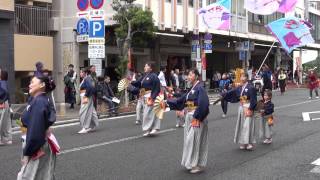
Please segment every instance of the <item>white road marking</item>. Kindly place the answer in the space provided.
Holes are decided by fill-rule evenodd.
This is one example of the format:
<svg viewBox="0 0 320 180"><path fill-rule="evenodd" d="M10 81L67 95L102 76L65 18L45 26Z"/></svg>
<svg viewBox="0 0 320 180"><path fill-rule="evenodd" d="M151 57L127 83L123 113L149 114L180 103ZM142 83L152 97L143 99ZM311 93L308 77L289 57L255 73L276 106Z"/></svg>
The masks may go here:
<svg viewBox="0 0 320 180"><path fill-rule="evenodd" d="M65 150L60 153L59 154L59 155L66 154L73 152L84 150L90 149L94 148L108 145L118 143L132 140L142 138L143 136L141 135L137 135L139 136L133 136L116 140L109 141L96 144L89 145L87 146L83 146L70 149ZM168 132L175 131L176 129L177 128L173 128L164 130L158 132L158 134L162 134Z"/></svg>
<svg viewBox="0 0 320 180"><path fill-rule="evenodd" d="M285 108L299 105L303 104L316 102L320 101L320 100L311 100L313 101L308 100L310 101L305 101L297 103L287 105L275 107L274 109L281 109Z"/></svg>
<svg viewBox="0 0 320 180"><path fill-rule="evenodd" d="M309 172L314 173L320 173L320 158L311 163L313 165L315 165L315 167Z"/></svg>
<svg viewBox="0 0 320 180"><path fill-rule="evenodd" d="M320 158L311 163L312 164L318 166L320 166Z"/></svg>
<svg viewBox="0 0 320 180"><path fill-rule="evenodd" d="M70 123L62 124L60 122L60 125L55 125L50 128L55 129L64 127L68 127L72 126L79 125L79 119L74 119L72 120L67 120L63 122L75 122L74 123ZM127 116L122 116L109 118L105 118L99 119L99 122L110 121L111 121L119 119L131 117L135 117L137 115L125 115ZM20 134L22 133L20 131L16 131L12 133L13 135ZM73 121L78 121L76 122Z"/></svg>
<svg viewBox="0 0 320 180"><path fill-rule="evenodd" d="M316 166L309 172L314 173L320 173L320 166Z"/></svg>
<svg viewBox="0 0 320 180"><path fill-rule="evenodd" d="M319 120L320 120L320 118L315 118L311 119L310 116L310 114L319 114L320 112L320 111L315 111L311 112L302 112L303 121Z"/></svg>

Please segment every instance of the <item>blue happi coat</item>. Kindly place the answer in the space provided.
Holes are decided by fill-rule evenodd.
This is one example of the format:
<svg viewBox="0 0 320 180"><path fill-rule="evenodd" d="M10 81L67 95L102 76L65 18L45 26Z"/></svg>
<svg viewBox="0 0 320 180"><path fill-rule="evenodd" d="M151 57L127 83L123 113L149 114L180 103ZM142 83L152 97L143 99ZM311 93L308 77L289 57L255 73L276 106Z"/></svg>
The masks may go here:
<svg viewBox="0 0 320 180"><path fill-rule="evenodd" d="M198 83L191 89L186 93L180 97L175 99L168 99L167 102L170 108L170 109L177 110L183 110L187 101L189 101L193 102L196 107L193 117L194 118L198 120L202 121L206 118L209 113L209 99L206 91L203 85L203 83Z"/></svg>
<svg viewBox="0 0 320 180"><path fill-rule="evenodd" d="M154 101L159 94L160 92L160 81L157 75L156 74L151 72L152 73L147 73L145 74L136 81L131 82L131 84L135 87L139 89L143 88L147 91L151 90L151 97Z"/></svg>

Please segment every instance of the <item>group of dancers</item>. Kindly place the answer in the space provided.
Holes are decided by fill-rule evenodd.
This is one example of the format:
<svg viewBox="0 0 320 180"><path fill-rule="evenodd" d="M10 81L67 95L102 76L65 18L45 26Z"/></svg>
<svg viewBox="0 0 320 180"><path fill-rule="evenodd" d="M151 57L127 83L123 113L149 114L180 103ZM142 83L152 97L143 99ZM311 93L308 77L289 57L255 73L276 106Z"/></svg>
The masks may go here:
<svg viewBox="0 0 320 180"><path fill-rule="evenodd" d="M208 131L209 99L203 83L199 80L200 74L197 69L190 70L187 78L190 85L188 91L175 97L168 94L166 89L161 84L157 74L153 71L154 67L153 63L146 63L144 69L144 75L138 79L131 82L127 90L131 92L139 95L139 102L143 108L142 123L143 136L148 137L156 135L160 131L161 122L154 110L157 97L164 94L166 98L160 102L161 108L179 111L179 118L184 117L184 129L183 148L181 165L190 171L190 173L198 173L203 171L207 164L208 152ZM50 128L55 122L55 110L50 99L50 93L56 88L52 84L50 78L44 75L35 75L32 79L29 86L29 92L30 96L27 107L22 116L23 138L23 144L22 167L17 179L29 179L50 180L54 178L54 172L56 156L58 148ZM272 131L274 106L271 101L272 95L272 91L265 91L262 101L257 101L257 92L253 85L248 82L248 74L241 74L242 85L220 93L220 100L233 103L240 101L235 132L234 141L244 150L253 150L257 139L255 131L256 126L255 119L260 117L261 121L260 131L261 135L264 139L263 143L268 144L272 143ZM86 71L82 71L80 75L83 79L80 85L81 99L80 124L82 128L79 133L86 133L92 131L98 127L98 119L94 105L94 81L90 75L90 69ZM3 107L7 107L6 102L0 101L0 113L3 113Z"/></svg>

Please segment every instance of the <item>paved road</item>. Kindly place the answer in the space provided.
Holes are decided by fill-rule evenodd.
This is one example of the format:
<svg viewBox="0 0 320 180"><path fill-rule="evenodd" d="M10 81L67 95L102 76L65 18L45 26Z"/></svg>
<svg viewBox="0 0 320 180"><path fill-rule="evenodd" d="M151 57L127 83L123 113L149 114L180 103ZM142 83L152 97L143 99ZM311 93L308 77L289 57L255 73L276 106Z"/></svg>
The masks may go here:
<svg viewBox="0 0 320 180"><path fill-rule="evenodd" d="M209 159L206 171L198 175L191 175L180 166L182 147L183 129L175 129L174 112L167 113L163 122L161 134L155 137L149 138L141 138L141 127L134 125L135 116L102 121L99 128L96 132L85 135L76 134L80 127L76 125L56 128L55 132L63 148L63 152L57 159L56 180L126 180L181 180L197 179L234 180L269 180L273 179L290 180L320 180L320 174L309 172L313 170L318 172L317 167L311 163L320 157L320 121L310 121L304 122L302 118L302 112L319 111L320 100L307 100L308 91L304 90L291 90L284 96L274 95L274 102L276 106L274 134L274 144L268 145L258 144L254 152L240 151L237 145L233 144L233 136L236 120L237 104L231 104L227 118L221 119L221 106L211 106L211 113L209 117ZM20 144L18 143L19 135L15 135L14 139L16 143L8 147L0 147L0 180L10 180L14 179L20 167L19 162ZM319 118L320 114L311 115Z"/></svg>

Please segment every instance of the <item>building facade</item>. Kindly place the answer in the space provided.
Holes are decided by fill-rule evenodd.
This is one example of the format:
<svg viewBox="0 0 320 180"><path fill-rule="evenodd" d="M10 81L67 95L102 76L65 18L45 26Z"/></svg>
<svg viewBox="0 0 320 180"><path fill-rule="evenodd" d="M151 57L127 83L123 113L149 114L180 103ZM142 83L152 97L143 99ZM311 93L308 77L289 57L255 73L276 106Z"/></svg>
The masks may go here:
<svg viewBox="0 0 320 180"><path fill-rule="evenodd" d="M12 92L15 88L14 81L15 77L14 68L15 63L14 62L14 2L11 1L13 0L2 0L0 3L0 69L2 69L8 71L9 75L9 90Z"/></svg>

